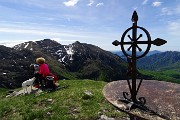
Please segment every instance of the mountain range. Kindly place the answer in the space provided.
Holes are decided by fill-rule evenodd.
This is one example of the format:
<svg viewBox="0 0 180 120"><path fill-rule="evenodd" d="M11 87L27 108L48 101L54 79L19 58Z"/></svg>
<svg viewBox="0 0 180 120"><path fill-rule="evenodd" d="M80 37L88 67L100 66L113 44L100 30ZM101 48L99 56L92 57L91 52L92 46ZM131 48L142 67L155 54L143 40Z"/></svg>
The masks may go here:
<svg viewBox="0 0 180 120"><path fill-rule="evenodd" d="M139 69L143 75L145 79L153 79L167 81L169 82L180 83L180 52L174 51L168 51L160 53L159 53L148 56L138 60L137 64Z"/></svg>
<svg viewBox="0 0 180 120"><path fill-rule="evenodd" d="M143 76L141 76L145 79L151 79L160 80L177 83L180 83L180 52L176 51L168 51L164 52L156 51L150 51L146 56L142 58L137 60L137 67L139 71ZM122 58L125 59L126 59L125 57L121 55Z"/></svg>
<svg viewBox="0 0 180 120"><path fill-rule="evenodd" d="M174 51L168 51L164 52L158 53L142 58L138 60L137 64L140 69L149 70L158 71L163 70L178 69L180 70L180 52Z"/></svg>
<svg viewBox="0 0 180 120"><path fill-rule="evenodd" d="M176 69L180 69L180 52L176 51L169 51L163 52L155 50L154 51L150 51L146 56L137 60L137 65L138 69L149 70L157 71L164 70ZM125 60L126 60L126 59L122 52L120 51L113 51L114 54L116 54ZM143 53L138 52L137 55L141 54ZM131 51L129 51L128 54L131 54Z"/></svg>
<svg viewBox="0 0 180 120"><path fill-rule="evenodd" d="M29 67L31 63L35 63L35 59L38 57L43 57L46 59L46 63L49 65L51 72L58 76L59 79L89 79L106 81L107 82L115 80L126 79L127 65L126 60L124 60L118 55L113 52L103 50L97 46L85 43L81 43L77 41L71 44L67 45L63 45L53 40L47 39L36 41L34 42L30 41L26 42L16 45L12 48L7 47L0 45L0 87L4 87L11 88L20 87L22 82L32 77L33 77L33 71L31 71ZM140 70L154 71L158 72L159 71L165 71L167 72L162 74L168 74L176 80L180 78L180 73L179 75L180 67L180 52L172 51L163 52L155 51L154 53L138 60L137 65ZM148 76L145 75L144 78L147 78L151 79L155 78L152 75ZM152 73L153 75L156 73Z"/></svg>
<svg viewBox="0 0 180 120"><path fill-rule="evenodd" d="M96 46L90 44L82 43L76 41L75 43L68 45L63 45L53 40L47 39L33 42L31 41L27 42L16 45L12 48L7 47L3 46L0 46L0 75L1 73L0 80L0 87L5 87L10 88L17 87L21 86L21 83L26 80L33 76L33 72L30 70L29 65L35 62L36 57L43 57L46 59L46 63L49 65L51 72L58 76L59 79L90 79L108 81L116 80L121 79L125 79L126 75L127 65L125 61L120 57L108 51L106 51Z"/></svg>
<svg viewBox="0 0 180 120"><path fill-rule="evenodd" d="M148 56L159 53L163 53L162 52L157 50L152 50L154 51L149 51L147 55L145 56ZM118 55L122 57L125 57L122 51L112 51L113 53ZM141 55L144 51L140 51L142 52L137 52L137 55ZM132 51L128 51L126 52L130 55Z"/></svg>

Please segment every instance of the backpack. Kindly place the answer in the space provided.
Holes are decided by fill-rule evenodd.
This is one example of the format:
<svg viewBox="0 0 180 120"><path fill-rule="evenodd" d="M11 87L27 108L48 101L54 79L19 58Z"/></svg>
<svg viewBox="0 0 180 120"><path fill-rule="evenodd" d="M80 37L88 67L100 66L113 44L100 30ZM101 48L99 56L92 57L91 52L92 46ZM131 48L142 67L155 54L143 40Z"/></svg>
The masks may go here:
<svg viewBox="0 0 180 120"><path fill-rule="evenodd" d="M58 77L55 75L51 73L50 74L49 76L53 76L54 78L53 82L56 83L58 81Z"/></svg>
<svg viewBox="0 0 180 120"><path fill-rule="evenodd" d="M55 90L57 86L56 86L55 82L56 83L58 79L57 76L51 73L47 76L46 77L46 88L51 88L49 89Z"/></svg>

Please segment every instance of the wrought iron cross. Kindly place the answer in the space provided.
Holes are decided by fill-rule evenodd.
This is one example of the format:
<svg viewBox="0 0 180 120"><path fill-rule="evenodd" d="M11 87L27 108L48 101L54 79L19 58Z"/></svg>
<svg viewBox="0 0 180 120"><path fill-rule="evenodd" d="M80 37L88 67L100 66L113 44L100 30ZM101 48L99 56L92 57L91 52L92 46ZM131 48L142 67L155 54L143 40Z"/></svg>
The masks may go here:
<svg viewBox="0 0 180 120"><path fill-rule="evenodd" d="M132 27L128 28L123 34L121 38L121 42L120 42L117 40L115 40L112 44L116 46L120 45L123 53L126 57L129 65L127 75L131 77L132 81L132 85L129 80L128 78L127 81L129 88L131 96L129 98L127 92L123 92L123 97L125 98L125 102L128 103L128 106L130 110L132 106L140 106L145 104L146 102L146 101L144 97L136 98L137 94L142 82L142 78L140 81L137 87L136 85L136 81L138 72L136 67L136 63L137 59L144 57L149 51L151 47L152 44L158 46L160 46L168 42L162 39L158 38L153 41L152 41L149 33L145 28L137 26L138 16L136 11L135 10L132 16ZM137 30L139 29L144 32L147 38L147 40L140 41L140 38L143 37L143 34L141 34L137 35ZM143 50L138 46L141 45L147 45L147 47L145 51L141 51ZM128 52L129 50L131 54L127 53L125 49L125 45L126 46L129 45L131 46L127 49ZM126 42L124 37L128 37L130 41ZM142 53L141 55L137 55L137 49ZM129 31L132 31L132 35L127 35Z"/></svg>

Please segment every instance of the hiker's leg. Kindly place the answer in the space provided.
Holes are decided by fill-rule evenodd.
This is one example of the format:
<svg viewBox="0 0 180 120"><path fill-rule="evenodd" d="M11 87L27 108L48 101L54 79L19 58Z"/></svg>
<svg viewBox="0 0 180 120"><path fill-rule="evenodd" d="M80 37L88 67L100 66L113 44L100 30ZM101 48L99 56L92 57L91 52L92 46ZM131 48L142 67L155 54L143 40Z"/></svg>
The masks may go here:
<svg viewBox="0 0 180 120"><path fill-rule="evenodd" d="M33 75L35 76L34 84L39 84L39 74L37 73Z"/></svg>
<svg viewBox="0 0 180 120"><path fill-rule="evenodd" d="M43 86L43 78L41 74L39 74L39 81L41 86Z"/></svg>
<svg viewBox="0 0 180 120"><path fill-rule="evenodd" d="M40 77L39 79L39 74L37 73L35 74L34 87L39 88L39 81Z"/></svg>
<svg viewBox="0 0 180 120"><path fill-rule="evenodd" d="M39 78L39 82L41 86L40 88L43 90L45 85L44 80L44 79L40 73L38 77Z"/></svg>

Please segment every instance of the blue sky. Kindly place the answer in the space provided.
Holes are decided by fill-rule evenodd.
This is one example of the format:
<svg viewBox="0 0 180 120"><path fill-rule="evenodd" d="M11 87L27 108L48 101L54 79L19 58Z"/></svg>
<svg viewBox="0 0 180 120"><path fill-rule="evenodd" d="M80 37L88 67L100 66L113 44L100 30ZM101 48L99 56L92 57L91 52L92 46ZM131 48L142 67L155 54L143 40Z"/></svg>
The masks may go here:
<svg viewBox="0 0 180 120"><path fill-rule="evenodd" d="M111 44L115 39L120 40L123 32L128 28L132 26L131 18L134 10L136 10L139 17L138 26L141 26L147 29L151 35L152 40L158 37L164 39L168 41L168 43L160 47L153 46L151 50L159 50L164 51L169 50L176 51L180 51L180 0L0 0L0 44L3 45L10 46L27 41L34 41L41 40L47 38L55 40L62 44L70 44L76 41L92 44L100 47L106 50L120 50L120 47L116 47Z"/></svg>

